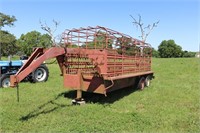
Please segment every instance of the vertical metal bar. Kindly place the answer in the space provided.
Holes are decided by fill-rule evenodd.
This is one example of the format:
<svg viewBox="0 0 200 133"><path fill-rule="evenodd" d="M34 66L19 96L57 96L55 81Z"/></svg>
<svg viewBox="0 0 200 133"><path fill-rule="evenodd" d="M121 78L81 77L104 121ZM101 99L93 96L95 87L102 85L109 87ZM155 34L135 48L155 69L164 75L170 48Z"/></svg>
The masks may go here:
<svg viewBox="0 0 200 133"><path fill-rule="evenodd" d="M77 97L75 98L80 99L82 98L82 90L77 90Z"/></svg>
<svg viewBox="0 0 200 133"><path fill-rule="evenodd" d="M80 31L78 31L78 47L81 45L79 44L80 42Z"/></svg>
<svg viewBox="0 0 200 133"><path fill-rule="evenodd" d="M77 99L83 98L82 97L82 93L83 85L83 81L82 77L81 70L78 70L79 82L80 86L79 84L80 88L77 89Z"/></svg>
<svg viewBox="0 0 200 133"><path fill-rule="evenodd" d="M88 40L88 36L89 38L88 31L89 30L86 30L86 48L87 50Z"/></svg>
<svg viewBox="0 0 200 133"><path fill-rule="evenodd" d="M1 59L1 47L2 43L0 41L0 61Z"/></svg>
<svg viewBox="0 0 200 133"><path fill-rule="evenodd" d="M73 43L72 39L74 38L72 38L73 34L71 31L71 48L73 44Z"/></svg>
<svg viewBox="0 0 200 133"><path fill-rule="evenodd" d="M19 103L19 88L18 83L16 87L17 89L17 100Z"/></svg>
<svg viewBox="0 0 200 133"><path fill-rule="evenodd" d="M116 53L113 54L115 54L114 59L114 76L116 76Z"/></svg>
<svg viewBox="0 0 200 133"><path fill-rule="evenodd" d="M124 38L122 36L122 44L121 42L122 46L122 55L121 60L122 58L121 62L122 60L122 75L124 71L123 72L124 66L123 62L124 52L124 44L123 46L124 42Z"/></svg>
<svg viewBox="0 0 200 133"><path fill-rule="evenodd" d="M94 49L96 49L96 45L97 41L96 38L97 40L96 36L97 38L97 29L95 29L95 34L93 35L94 37L95 42L94 46L95 44Z"/></svg>

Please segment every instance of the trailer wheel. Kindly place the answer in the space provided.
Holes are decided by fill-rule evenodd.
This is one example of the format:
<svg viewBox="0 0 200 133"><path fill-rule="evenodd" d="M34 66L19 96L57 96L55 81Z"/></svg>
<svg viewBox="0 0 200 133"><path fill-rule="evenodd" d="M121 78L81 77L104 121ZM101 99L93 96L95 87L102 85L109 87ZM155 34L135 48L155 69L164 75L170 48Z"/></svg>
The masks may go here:
<svg viewBox="0 0 200 133"><path fill-rule="evenodd" d="M33 72L32 73L32 82L35 82L33 83L38 82L44 82L48 80L49 72L48 67L47 69L46 65L42 65L40 66Z"/></svg>
<svg viewBox="0 0 200 133"><path fill-rule="evenodd" d="M145 79L145 86L148 87L150 86L150 78L151 80L150 76L147 76Z"/></svg>
<svg viewBox="0 0 200 133"><path fill-rule="evenodd" d="M138 88L140 90L144 90L145 84L145 78L143 77L141 77L138 83L137 89Z"/></svg>
<svg viewBox="0 0 200 133"><path fill-rule="evenodd" d="M4 74L6 75L3 75L0 79L0 87L5 88L10 87L10 75Z"/></svg>

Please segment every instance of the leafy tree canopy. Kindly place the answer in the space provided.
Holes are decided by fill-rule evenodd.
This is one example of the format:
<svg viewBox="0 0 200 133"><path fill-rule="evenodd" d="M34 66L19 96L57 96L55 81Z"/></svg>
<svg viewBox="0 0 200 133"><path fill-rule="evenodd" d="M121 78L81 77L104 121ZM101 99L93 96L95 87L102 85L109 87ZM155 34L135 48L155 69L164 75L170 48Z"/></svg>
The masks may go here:
<svg viewBox="0 0 200 133"><path fill-rule="evenodd" d="M196 53L197 52L184 51L183 52L183 57L189 57L187 58L194 57L195 57Z"/></svg>
<svg viewBox="0 0 200 133"><path fill-rule="evenodd" d="M182 57L182 50L181 46L177 45L174 40L166 40L162 41L160 45L158 47L158 51L161 58L173 58Z"/></svg>
<svg viewBox="0 0 200 133"><path fill-rule="evenodd" d="M160 57L159 53L156 49L152 48L152 56L156 58L159 58Z"/></svg>
<svg viewBox="0 0 200 133"><path fill-rule="evenodd" d="M32 31L30 32L26 33L28 34L22 34L20 38L17 41L17 46L19 47L23 54L27 55L27 56L31 55L33 48L37 47L41 47L45 48L50 47L52 43L51 41L51 37L47 34L41 34L40 32L36 31Z"/></svg>
<svg viewBox="0 0 200 133"><path fill-rule="evenodd" d="M0 28L1 28L5 26L13 26L15 21L16 21L18 20L14 17L16 16L12 16L4 14L0 12Z"/></svg>
<svg viewBox="0 0 200 133"><path fill-rule="evenodd" d="M15 44L16 42L16 37L12 34L11 34L7 31L2 30L2 27L8 26L10 27L14 25L14 23L17 19L16 20L15 16L10 16L0 12L0 59L1 61L1 56L4 55L4 56L13 55L15 52L16 54L17 48Z"/></svg>
<svg viewBox="0 0 200 133"><path fill-rule="evenodd" d="M14 35L9 33L10 32L0 30L0 36L1 50L1 54L5 56L12 55L16 53L17 52L17 48L15 44L16 43L16 39Z"/></svg>

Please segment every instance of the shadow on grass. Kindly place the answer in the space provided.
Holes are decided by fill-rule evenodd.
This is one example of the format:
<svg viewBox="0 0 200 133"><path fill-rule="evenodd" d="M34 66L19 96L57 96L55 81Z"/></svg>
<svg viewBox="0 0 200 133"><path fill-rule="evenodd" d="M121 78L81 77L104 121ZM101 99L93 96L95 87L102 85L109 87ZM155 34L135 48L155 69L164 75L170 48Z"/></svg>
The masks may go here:
<svg viewBox="0 0 200 133"><path fill-rule="evenodd" d="M36 108L38 109L33 110L33 111L26 115L21 117L19 120L22 121L26 121L34 117L36 117L42 114L47 114L52 112L56 110L64 107L70 106L72 105L59 104L55 102L55 101L61 97L63 97L65 94L65 92L58 94L58 96L54 98L54 99L47 102L38 107ZM45 109L50 105L54 105L55 107L49 109Z"/></svg>
<svg viewBox="0 0 200 133"><path fill-rule="evenodd" d="M114 103L114 102L119 100L123 98L124 97L125 97L138 90L138 89L135 88L137 87L129 87L121 89L111 92L107 93L107 96L100 94L95 93L83 92L82 95L84 96L81 96L85 99L86 103L93 103L104 104L108 104L106 105L110 104ZM64 97L71 99L74 99L76 95L76 91L69 91L64 94Z"/></svg>
<svg viewBox="0 0 200 133"><path fill-rule="evenodd" d="M127 87L129 88L125 88L114 91L107 94L107 97L101 94L91 93L83 92L83 98L85 99L86 103L96 103L101 104L104 106L108 106L116 101L117 101L122 98L127 96L136 91L138 90L134 88L136 87ZM38 107L34 110L28 114L24 116L23 116L18 120L22 121L26 121L30 119L38 116L42 114L47 114L52 112L58 109L66 107L72 106L72 104L68 105L64 104L60 104L56 103L56 99L57 101L60 97L64 97L70 99L74 99L76 95L76 91L67 91L69 92L65 92L58 94L58 96L54 98L54 99L47 102ZM47 108L51 105L56 106L54 107L49 109Z"/></svg>

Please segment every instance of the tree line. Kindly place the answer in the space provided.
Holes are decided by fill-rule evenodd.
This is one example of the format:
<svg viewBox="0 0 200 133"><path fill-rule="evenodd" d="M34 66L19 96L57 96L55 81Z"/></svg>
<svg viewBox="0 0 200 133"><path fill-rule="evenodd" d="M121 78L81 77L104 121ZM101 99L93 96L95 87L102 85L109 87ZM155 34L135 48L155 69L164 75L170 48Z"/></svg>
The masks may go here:
<svg viewBox="0 0 200 133"><path fill-rule="evenodd" d="M7 15L3 13L0 13L0 58L1 60L1 56L16 55L25 55L29 56L32 52L33 48L38 47L46 47L44 48L50 47L52 43L51 38L52 37L47 34L41 34L40 32L36 31L31 31L25 34L22 34L19 39L15 39L17 38L12 34L6 30L3 29L6 27L13 27L15 22L18 20L13 16Z"/></svg>
<svg viewBox="0 0 200 133"><path fill-rule="evenodd" d="M177 44L176 44L174 40L163 40L158 47L158 50L155 50L153 47L152 53L153 57L162 58L177 58L186 57L184 58L189 57L195 57L196 52L187 51L183 51L181 46Z"/></svg>
<svg viewBox="0 0 200 133"><path fill-rule="evenodd" d="M0 58L1 60L1 56L16 55L25 55L29 56L32 52L33 48L38 47L42 47L47 48L52 46L52 38L53 37L48 34L41 34L40 32L36 31L31 31L25 34L22 34L18 40L14 35L10 33L6 30L3 29L6 27L12 27L17 20L14 16L7 15L3 13L0 12ZM169 58L188 57L193 57L195 56L195 52L183 51L181 47L182 46L177 45L174 40L163 40L158 47L158 50L153 49L153 57ZM150 29L150 30L158 24L158 22L157 21Z"/></svg>

